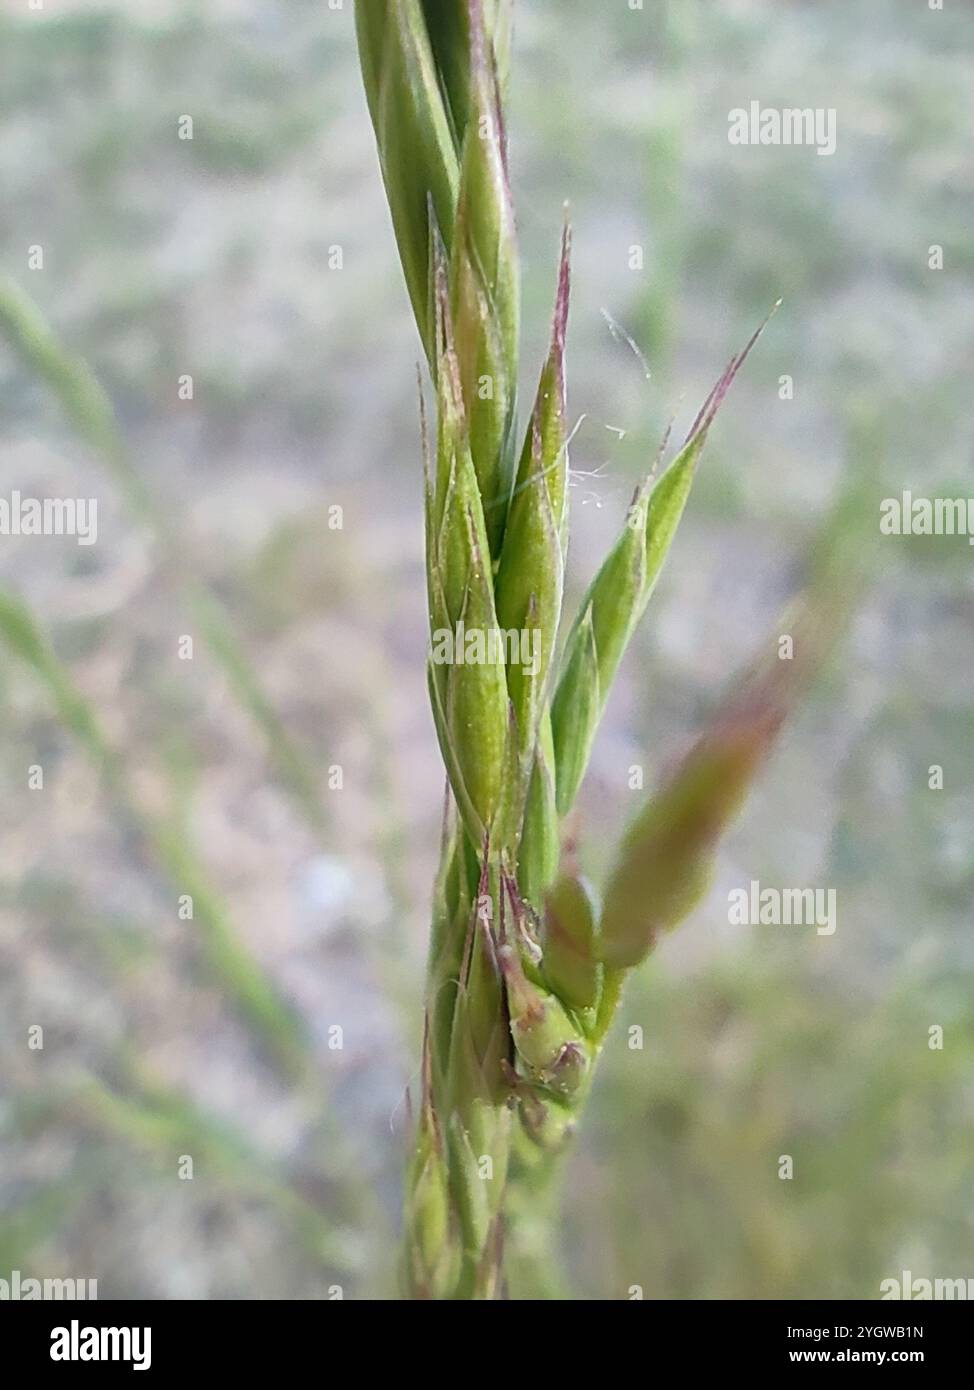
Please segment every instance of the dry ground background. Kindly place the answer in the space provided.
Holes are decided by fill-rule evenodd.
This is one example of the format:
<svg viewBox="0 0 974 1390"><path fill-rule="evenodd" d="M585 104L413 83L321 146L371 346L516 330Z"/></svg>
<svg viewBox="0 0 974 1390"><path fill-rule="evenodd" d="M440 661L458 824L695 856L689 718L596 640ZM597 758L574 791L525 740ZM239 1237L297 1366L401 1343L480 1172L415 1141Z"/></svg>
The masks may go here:
<svg viewBox="0 0 974 1390"><path fill-rule="evenodd" d="M362 1297L390 1294L406 1087L414 1075L427 908L443 787L424 691L420 480L413 365L418 349L399 275L356 65L351 0L226 0L205 4L5 0L0 9L0 268L35 297L67 345L95 368L183 555L172 562L42 384L0 344L0 494L97 496L99 543L83 549L69 539L0 537L0 582L29 603L121 760L106 784L30 668L0 645L0 1271L98 1278L101 1297ZM633 804L629 766L654 770L677 751L801 579L806 551L844 477L868 455L881 475L862 533L876 533L881 495L972 495L974 8L964 0L931 12L922 0L651 0L640 13L621 0L520 0L510 132L525 280L525 362L539 360L564 198L576 227L569 394L576 417L572 593L590 576L674 402L685 416L778 294L785 301L724 409L673 554L601 731L578 825L593 874ZM972 1276L974 762L972 552L962 538L884 539L846 652L823 678L723 851L714 893L653 960L627 1001L566 1185L559 1267L544 1288L585 1298L652 1297L874 1297L888 1275ZM155 815L299 1018L300 1078L283 1072L232 1004L232 969L176 911L187 877L147 852L139 817ZM271 755L199 636L180 584L189 574L221 596L323 807L317 828L282 789ZM750 102L837 108L838 151L730 147L727 111ZM838 931L728 925L726 892L749 881L838 889ZM604 307L640 342L654 378L606 330ZM194 660L178 660L177 640L196 632ZM945 270L927 269L930 244L944 246ZM629 1051L625 1028L640 1024L646 1048ZM176 139L180 115L194 116L194 140ZM27 790L29 765L44 767L44 790ZM928 790L929 765L945 767L944 790ZM44 271L26 269L32 244L44 246ZM194 400L177 399L181 374L193 374ZM780 1154L794 1156L794 1180L778 1179ZM794 376L794 400L778 399L780 375ZM645 247L645 269L629 269L631 245Z"/></svg>

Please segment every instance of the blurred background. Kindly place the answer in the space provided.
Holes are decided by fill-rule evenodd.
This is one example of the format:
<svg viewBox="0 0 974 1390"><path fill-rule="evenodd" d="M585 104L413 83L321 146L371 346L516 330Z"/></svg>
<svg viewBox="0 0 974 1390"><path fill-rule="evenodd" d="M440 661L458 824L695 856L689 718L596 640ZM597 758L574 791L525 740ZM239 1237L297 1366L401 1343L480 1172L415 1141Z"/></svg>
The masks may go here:
<svg viewBox="0 0 974 1390"><path fill-rule="evenodd" d="M395 1293L394 1246L410 1084L415 1091L427 918L443 778L427 706L415 333L400 275L357 68L351 0L44 0L0 3L0 271L8 279L0 340L0 496L96 497L99 538L0 536L0 1276L97 1278L101 1298L382 1298ZM609 543L668 416L687 424L723 367L780 295L784 301L723 408L671 558L611 701L577 819L584 864L598 882L614 837L637 804L629 769L643 767L647 784L686 743L800 584L825 516L858 468L875 470L874 495L850 522L871 543L885 495L972 496L974 11L962 0L935 12L919 0L648 0L519 0L509 128L524 277L524 391L532 391L549 317L563 201L570 200L575 242L568 395L575 422L571 606ZM795 1298L877 1298L884 1277L974 1277L974 942L974 587L964 537L881 538L850 636L788 733L721 855L714 892L641 972L624 1005L566 1181L558 1275L566 1297ZM836 108L837 152L728 144L728 111L749 104ZM729 925L727 893L749 883L837 889L838 930ZM652 373L607 325L606 313L640 346Z"/></svg>

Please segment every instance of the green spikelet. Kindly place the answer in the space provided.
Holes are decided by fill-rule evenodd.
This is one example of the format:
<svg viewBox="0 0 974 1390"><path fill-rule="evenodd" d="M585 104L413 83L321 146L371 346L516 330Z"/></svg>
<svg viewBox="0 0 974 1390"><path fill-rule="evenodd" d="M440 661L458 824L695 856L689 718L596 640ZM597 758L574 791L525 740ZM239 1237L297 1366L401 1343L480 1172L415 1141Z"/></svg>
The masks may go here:
<svg viewBox="0 0 974 1390"><path fill-rule="evenodd" d="M764 321L739 355L733 358L702 406L681 451L654 486L649 479L635 492L624 530L587 591L566 644L558 686L553 699L552 719L557 775L557 804L560 815L566 815L575 801L606 700L624 652L652 594L686 506L696 470L710 427L730 386L768 320Z"/></svg>
<svg viewBox="0 0 974 1390"><path fill-rule="evenodd" d="M493 50L485 32L479 6L469 7L469 117L464 127L459 185L450 262L451 301L459 375L468 422L471 453L481 493L491 556L498 554L504 528L514 466L520 295L516 236L506 164L506 150Z"/></svg>
<svg viewBox="0 0 974 1390"><path fill-rule="evenodd" d="M558 997L575 1010L586 1010L598 1005L601 977L596 929L598 909L592 888L570 857L546 897L542 940L544 977Z"/></svg>
<svg viewBox="0 0 974 1390"><path fill-rule="evenodd" d="M557 996L529 977L522 959L523 944L527 936L526 909L511 878L504 878L504 889L514 917L514 929L509 940L505 934L498 947L498 961L505 985L511 1032L518 1055L530 1078L565 1096L572 1096L581 1086L589 1066L589 1048L583 1033Z"/></svg>
<svg viewBox="0 0 974 1390"><path fill-rule="evenodd" d="M550 715L546 709L542 715L533 765L531 770L518 857L518 884L522 896L538 915L542 909L544 893L557 872L560 854L560 828L555 796L554 752Z"/></svg>
<svg viewBox="0 0 974 1390"><path fill-rule="evenodd" d="M535 1088L525 1086L521 1091L518 1114L524 1132L537 1148L549 1154L559 1152L573 1136L576 1125L576 1111L560 1100Z"/></svg>
<svg viewBox="0 0 974 1390"><path fill-rule="evenodd" d="M435 312L430 292L430 205L448 249L451 245L460 173L458 153L444 103L421 0L357 0L355 9L358 43L365 89L375 133L383 177L406 282L420 334L431 366L435 361Z"/></svg>
<svg viewBox="0 0 974 1390"><path fill-rule="evenodd" d="M472 460L450 324L443 263L437 260L437 432L435 474L427 477L427 571L431 633L430 688L437 731L454 794L473 844L480 844L490 830L501 799L509 739L509 711L503 648L499 632L482 504ZM479 653L468 648L470 638L482 643Z"/></svg>
<svg viewBox="0 0 974 1390"><path fill-rule="evenodd" d="M520 799L514 810L519 822L518 879L522 895L539 912L544 891L557 868L560 839L555 795L555 760L549 706L554 647L561 615L568 522L568 448L565 391L565 341L570 290L570 234L567 223L564 230L550 344L521 456L496 582L499 621L506 630L521 634L521 663L508 667L508 682L518 747L518 790Z"/></svg>
<svg viewBox="0 0 974 1390"><path fill-rule="evenodd" d="M567 532L567 495L568 467L564 359L570 287L570 234L566 225L563 238L551 340L522 452L496 580L498 617L504 630L527 634L530 659L509 668L509 692L518 726L522 755L529 767L537 741L539 721L545 705L551 660L561 612Z"/></svg>
<svg viewBox="0 0 974 1390"><path fill-rule="evenodd" d="M423 1097L407 1185L404 1226L409 1236L404 1243L405 1281L422 1298L439 1299L449 1297L460 1275L460 1251L452 1228L455 1218L450 1189L450 1169L438 1120L431 1101L432 1082L428 1019L423 1048Z"/></svg>

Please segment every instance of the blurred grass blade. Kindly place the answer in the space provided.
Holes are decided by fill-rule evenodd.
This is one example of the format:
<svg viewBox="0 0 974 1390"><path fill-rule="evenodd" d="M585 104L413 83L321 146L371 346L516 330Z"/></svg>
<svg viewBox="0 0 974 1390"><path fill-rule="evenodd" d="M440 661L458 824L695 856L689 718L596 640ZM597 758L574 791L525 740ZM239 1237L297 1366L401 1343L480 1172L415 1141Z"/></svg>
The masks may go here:
<svg viewBox="0 0 974 1390"><path fill-rule="evenodd" d="M124 766L108 740L89 702L83 697L40 630L25 602L0 590L0 641L34 671L52 696L60 719L80 741L99 773L104 775L112 796L158 866L166 873L177 895L190 894L202 948L212 972L285 1069L298 1073L304 1065L305 1043L300 1022L250 952L236 936L223 905L186 840L142 811L129 783Z"/></svg>
<svg viewBox="0 0 974 1390"><path fill-rule="evenodd" d="M70 355L59 341L34 301L11 279L0 276L0 332L28 370L38 376L52 389L73 429L107 465L127 504L139 519L155 530L158 510L144 481L131 464L108 397L83 359Z"/></svg>
<svg viewBox="0 0 974 1390"><path fill-rule="evenodd" d="M204 643L225 674L231 690L261 731L282 785L317 835L324 834L325 820L317 787L308 769L308 758L296 749L263 690L253 666L233 630L227 612L208 590L192 578L193 566L161 507L133 464L107 396L84 360L67 353L34 303L12 280L0 278L0 331L26 367L51 386L73 428L106 465L131 512L152 531L160 547L168 580L178 588L200 628Z"/></svg>
<svg viewBox="0 0 974 1390"><path fill-rule="evenodd" d="M189 1153L207 1177L221 1183L223 1191L243 1193L265 1204L283 1220L312 1257L330 1268L347 1273L354 1269L355 1255L346 1237L326 1221L317 1206L298 1193L273 1161L256 1150L246 1136L218 1116L209 1113L179 1091L157 1083L145 1082L128 1093L92 1075L83 1075L70 1091L69 1102L85 1123L94 1126L140 1150L162 1159L168 1170L180 1154Z"/></svg>
<svg viewBox="0 0 974 1390"><path fill-rule="evenodd" d="M43 639L26 605L8 592L0 589L0 637L12 652L31 667L41 678L53 697L59 716L64 724L81 742L100 773L112 779L117 775L117 762L89 706L80 695L51 649Z"/></svg>

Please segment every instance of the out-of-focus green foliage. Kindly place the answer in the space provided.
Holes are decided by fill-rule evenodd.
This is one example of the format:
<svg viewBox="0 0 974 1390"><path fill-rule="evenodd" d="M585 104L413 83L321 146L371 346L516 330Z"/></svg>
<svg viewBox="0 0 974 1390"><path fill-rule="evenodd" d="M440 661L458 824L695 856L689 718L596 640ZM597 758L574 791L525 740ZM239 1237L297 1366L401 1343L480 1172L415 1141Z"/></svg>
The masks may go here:
<svg viewBox="0 0 974 1390"><path fill-rule="evenodd" d="M323 1107L356 1142L373 1190L352 1288L358 1297L390 1292L388 1232L401 1146L389 1136L414 1047L382 1029L357 941L398 942L393 977L413 1007L425 940L432 796L409 793L435 762L421 688L407 677L424 637L410 622L422 599L414 386L402 363L414 352L360 91L350 6L242 2L213 9L109 5L0 19L8 134L0 149L3 272L25 283L72 352L89 358L165 511L211 522L204 566L321 764L344 762L347 790L330 830L336 857L368 844L357 891L389 890L380 932L330 908L328 941L295 903L305 842L266 788L214 676L175 679L166 659L176 600L137 582L104 485L32 376L1 353L5 492L19 483L26 444L37 444L43 481L65 493L98 491L108 543L91 556L53 544L39 557L2 547L4 577L29 594L85 692L113 691L100 715L142 785L170 755L189 762L203 853L219 853L232 906L275 939L299 937L288 966L303 988L341 975L367 1025L342 1054L322 1051ZM571 195L577 273L572 338L574 499L573 611L675 403L707 391L717 344L739 341L779 294L786 301L723 417L655 601L659 621L636 638L594 754L579 812L600 878L598 842L634 764L653 786L756 636L768 629L866 420L883 424L880 498L901 490L968 496L970 325L974 316L967 105L974 82L964 6L891 8L886 0L746 5L673 0L636 11L579 0L520 0L510 93L527 345L539 361L550 308L551 209ZM716 867L716 888L627 996L567 1178L572 1192L547 1271L536 1247L518 1262L519 1290L591 1297L674 1296L874 1297L886 1275L970 1273L971 892L974 887L974 669L968 616L971 551L963 538L884 538L876 593L815 703L793 730ZM313 1138L255 1066L204 975L174 974L164 911L99 815L83 838L68 809L78 793L77 754L22 661L0 663L4 733L3 1006L14 1027L53 1018L44 1055L16 1056L0 1133L1 1265L40 1273L97 1268L103 1295L328 1293L287 1222L219 1177L178 1185L160 1162L132 1162L132 1144L59 1102L30 1118L24 1097L55 1096L51 1060L68 1053L105 1075L119 1033L228 1110L247 1132L270 1128L331 1228L346 1228L352 1204L323 1174L331 1142ZM834 938L799 938L784 928L728 929L724 891L750 879L836 883L840 923ZM838 152L728 147L727 112L758 94L766 104L836 106ZM63 794L44 803L44 861L30 859L39 813L22 783L36 748ZM606 334L601 306L637 339L654 376ZM244 505L267 519L259 534L211 527L214 514L236 521ZM192 412L177 412L173 383L188 370L196 382ZM330 502L346 503L346 534L328 536ZM45 242L44 274L25 271L26 246ZM308 1018L323 1029L334 1015L312 992ZM175 139L181 112L194 113L194 140ZM930 244L943 246L945 271L929 269ZM779 1155L794 1157L794 1179L777 1177ZM945 1027L944 1051L927 1046L934 1024ZM943 765L944 790L930 790L930 765Z"/></svg>

